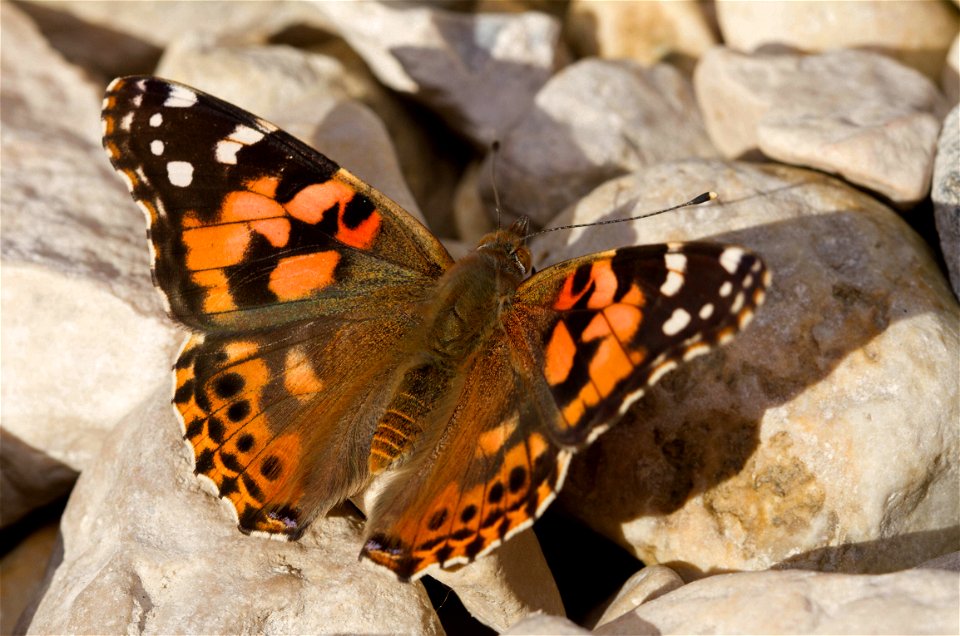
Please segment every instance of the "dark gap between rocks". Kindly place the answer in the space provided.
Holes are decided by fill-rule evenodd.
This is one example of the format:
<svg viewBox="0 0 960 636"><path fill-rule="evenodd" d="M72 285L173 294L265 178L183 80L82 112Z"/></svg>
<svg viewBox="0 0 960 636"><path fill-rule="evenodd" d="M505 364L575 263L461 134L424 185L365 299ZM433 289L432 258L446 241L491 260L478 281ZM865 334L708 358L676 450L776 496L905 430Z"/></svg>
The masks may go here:
<svg viewBox="0 0 960 636"><path fill-rule="evenodd" d="M597 533L564 511L560 505L550 507L534 526L539 543L557 584L568 618L579 625L585 625L597 620L607 604L630 576L642 568L644 564L626 550Z"/></svg>
<svg viewBox="0 0 960 636"><path fill-rule="evenodd" d="M444 630L447 634L461 636L489 636L496 635L496 631L488 627L472 616L452 589L429 576L425 576L421 580L427 592Z"/></svg>

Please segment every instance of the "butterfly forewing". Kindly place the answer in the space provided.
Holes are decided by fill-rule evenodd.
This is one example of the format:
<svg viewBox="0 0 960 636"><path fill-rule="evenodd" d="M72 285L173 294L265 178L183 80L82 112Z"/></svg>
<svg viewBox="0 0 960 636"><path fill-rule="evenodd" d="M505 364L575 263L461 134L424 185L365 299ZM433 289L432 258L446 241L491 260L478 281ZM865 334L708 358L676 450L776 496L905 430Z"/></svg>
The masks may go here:
<svg viewBox="0 0 960 636"><path fill-rule="evenodd" d="M383 303L404 301L451 265L450 257L436 239L409 214L326 157L268 123L236 107L194 89L156 78L132 77L114 80L103 101L104 145L115 168L124 178L147 217L154 254L154 276L176 318L195 328L237 330L272 326L312 316L363 314L363 298L376 291Z"/></svg>
<svg viewBox="0 0 960 636"><path fill-rule="evenodd" d="M546 411L552 401L558 409L543 422L557 443L574 449L592 440L618 418L643 391L684 360L688 360L728 340L748 323L763 298L770 277L762 261L753 253L737 247L706 243L685 243L630 247L586 256L549 267L524 283L517 293L517 308L532 329L518 339L542 371L545 389L536 395Z"/></svg>

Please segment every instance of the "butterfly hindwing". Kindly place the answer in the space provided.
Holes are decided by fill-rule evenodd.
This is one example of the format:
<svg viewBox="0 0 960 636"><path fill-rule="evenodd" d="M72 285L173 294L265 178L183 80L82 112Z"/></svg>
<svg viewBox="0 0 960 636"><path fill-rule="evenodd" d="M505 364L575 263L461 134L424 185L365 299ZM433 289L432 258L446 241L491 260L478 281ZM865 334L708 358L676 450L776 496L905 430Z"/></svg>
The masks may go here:
<svg viewBox="0 0 960 636"><path fill-rule="evenodd" d="M372 307L361 302L376 291L381 305L400 301L448 268L452 260L437 240L407 212L323 155L262 119L200 91L158 78L132 77L116 79L107 90L103 108L104 144L113 165L126 180L135 200L146 213L154 255L154 279L168 300L172 315L194 329L231 331L272 326L311 316L356 315Z"/></svg>
<svg viewBox="0 0 960 636"><path fill-rule="evenodd" d="M288 324L283 330L241 336L214 334L192 336L175 365L176 385L174 403L182 419L184 436L193 450L196 473L210 478L220 496L230 501L236 509L240 528L245 532L260 531L298 537L312 520L362 488L367 478L367 459L377 416L389 394L382 389L396 358L396 349L417 322L412 316L393 314L375 322L327 319ZM358 358L357 346L366 352Z"/></svg>
<svg viewBox="0 0 960 636"><path fill-rule="evenodd" d="M431 441L431 447L443 447L443 453L424 452L414 455L377 498L367 522L367 537L362 555L394 571L402 580L417 579L430 567L446 567L475 560L518 532L530 526L554 498L563 481L571 454L555 445L540 425L542 418L534 402L525 399L531 388L516 365L507 338L491 339L461 384L456 407L441 423L439 439Z"/></svg>
<svg viewBox="0 0 960 636"><path fill-rule="evenodd" d="M517 290L517 311L525 316L524 341L535 366L541 369L546 390L535 393L545 412L554 404L557 409L543 422L555 441L565 447L576 448L588 443L612 424L645 389L679 364L727 341L748 323L763 298L770 277L761 260L753 253L738 247L706 243L680 243L630 247L581 257L547 268L529 279Z"/></svg>

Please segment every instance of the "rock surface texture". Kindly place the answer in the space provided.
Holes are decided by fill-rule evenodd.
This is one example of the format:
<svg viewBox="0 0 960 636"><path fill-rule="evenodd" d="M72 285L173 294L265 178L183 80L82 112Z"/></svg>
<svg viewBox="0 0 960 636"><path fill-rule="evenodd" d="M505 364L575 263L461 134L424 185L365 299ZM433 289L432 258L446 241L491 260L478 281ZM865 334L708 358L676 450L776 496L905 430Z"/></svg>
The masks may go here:
<svg viewBox="0 0 960 636"><path fill-rule="evenodd" d="M1 633L231 633L592 634L747 633L960 633L960 130L956 2L760 2L422 1L197 3L35 2L0 3L0 163L2 167L0 258L0 401L0 525L11 540L2 556ZM487 232L529 214L531 231L640 216L715 190L718 200L639 220L538 234L529 241L537 271L570 257L630 245L698 239L745 246L762 255L774 279L752 323L728 345L673 370L628 409L618 425L575 454L558 500L543 519L478 561L407 584L358 556L375 488L340 505L293 543L240 533L235 514L198 479L171 404L171 366L185 337L152 287L144 220L101 149L100 103L109 80L124 74L154 74L194 86L262 116L302 139L396 201L461 257Z"/></svg>
<svg viewBox="0 0 960 636"><path fill-rule="evenodd" d="M840 175L851 182L878 192L900 206L912 206L928 194L939 125L948 105L933 83L923 75L880 54L848 50L835 51L812 56L789 54L744 54L717 47L705 55L696 69L695 86L707 129L716 146L728 157L735 158L760 153L785 163L812 167Z"/></svg>

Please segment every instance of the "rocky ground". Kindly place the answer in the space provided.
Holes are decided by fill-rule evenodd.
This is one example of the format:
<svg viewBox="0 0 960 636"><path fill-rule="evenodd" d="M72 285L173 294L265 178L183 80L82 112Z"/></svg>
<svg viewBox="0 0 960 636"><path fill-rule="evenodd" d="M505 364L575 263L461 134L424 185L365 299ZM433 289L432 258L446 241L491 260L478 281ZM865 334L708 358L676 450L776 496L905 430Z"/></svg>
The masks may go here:
<svg viewBox="0 0 960 636"><path fill-rule="evenodd" d="M949 1L784 3L479 0L440 2L4 2L0 7L2 162L2 604L0 633L598 633L959 633L960 629L960 68L958 4ZM315 146L417 215L459 256L493 225L490 143L500 140L496 182L507 216L526 214L540 227L627 217L716 190L719 201L640 221L547 234L532 243L538 268L575 255L623 245L701 239L741 244L760 252L774 273L773 286L750 328L729 346L674 371L632 407L622 422L575 459L559 502L539 524L475 564L410 585L357 561L364 523L355 508L338 509L294 544L245 537L194 478L169 401L169 367L183 338L151 285L142 216L103 155L99 114L102 92L113 76L150 73L184 82L255 112Z"/></svg>

